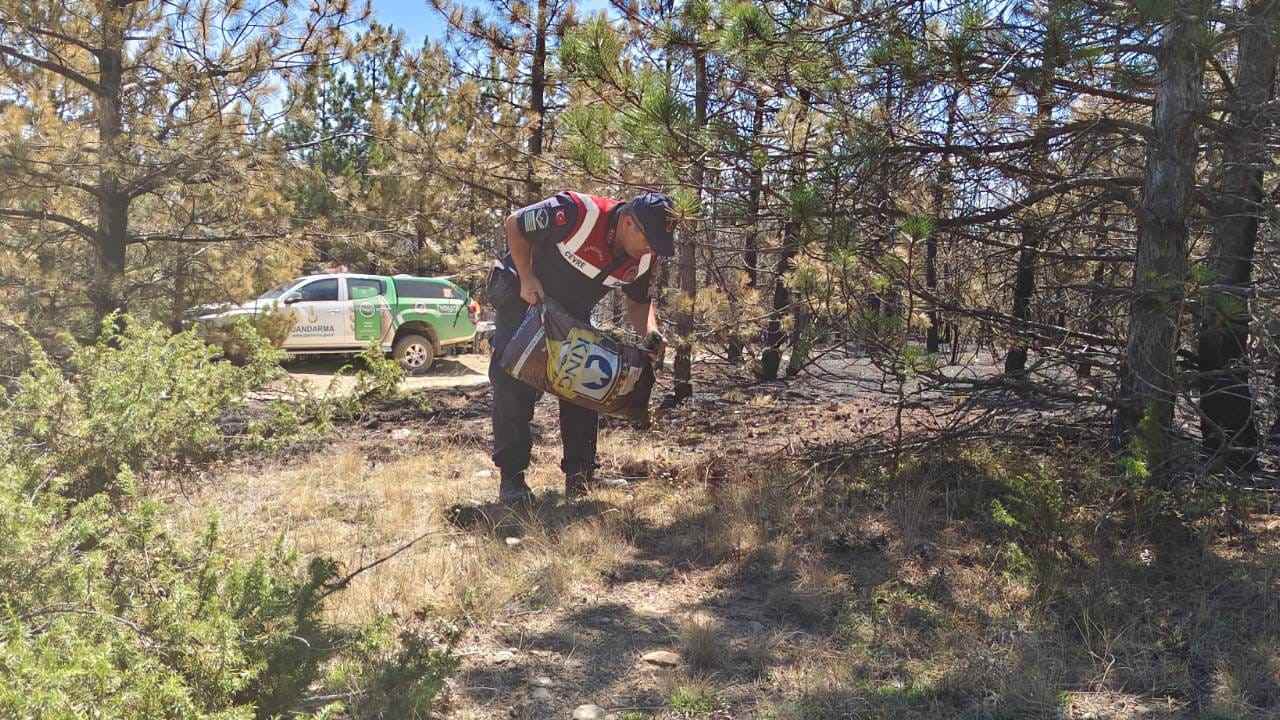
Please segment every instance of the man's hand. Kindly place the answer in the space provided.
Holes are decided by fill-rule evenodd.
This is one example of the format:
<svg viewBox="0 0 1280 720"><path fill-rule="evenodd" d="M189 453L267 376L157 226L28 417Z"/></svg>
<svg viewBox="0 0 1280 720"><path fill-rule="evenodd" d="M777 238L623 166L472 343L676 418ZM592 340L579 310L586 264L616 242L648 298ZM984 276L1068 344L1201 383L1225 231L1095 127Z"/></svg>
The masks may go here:
<svg viewBox="0 0 1280 720"><path fill-rule="evenodd" d="M660 333L654 331L645 336L644 349L652 361L656 373L662 371L667 345L665 339Z"/></svg>
<svg viewBox="0 0 1280 720"><path fill-rule="evenodd" d="M521 299L530 305L536 305L542 303L545 295L541 282L530 273L520 275L521 288L520 293Z"/></svg>

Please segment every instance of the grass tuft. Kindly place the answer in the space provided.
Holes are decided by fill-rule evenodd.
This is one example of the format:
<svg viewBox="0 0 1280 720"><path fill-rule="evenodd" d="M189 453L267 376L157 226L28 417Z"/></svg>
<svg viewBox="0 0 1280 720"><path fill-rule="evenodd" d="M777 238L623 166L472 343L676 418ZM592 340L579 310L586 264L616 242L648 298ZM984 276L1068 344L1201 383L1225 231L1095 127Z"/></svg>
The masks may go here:
<svg viewBox="0 0 1280 720"><path fill-rule="evenodd" d="M721 668L728 658L729 645L725 634L716 621L706 616L696 616L682 623L679 634L680 653L685 663L693 670L700 673L710 673Z"/></svg>

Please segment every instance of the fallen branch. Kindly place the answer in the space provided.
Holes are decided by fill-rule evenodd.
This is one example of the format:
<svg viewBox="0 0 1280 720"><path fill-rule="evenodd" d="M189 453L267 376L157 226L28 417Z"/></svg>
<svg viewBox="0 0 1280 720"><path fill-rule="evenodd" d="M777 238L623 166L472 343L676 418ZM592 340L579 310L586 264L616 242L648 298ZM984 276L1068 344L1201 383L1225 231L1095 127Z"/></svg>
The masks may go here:
<svg viewBox="0 0 1280 720"><path fill-rule="evenodd" d="M433 530L421 534L405 543L387 555L360 567L333 583L326 585L325 592L320 595L318 599L322 600L332 594L347 587L354 578L367 571L395 557L427 537L439 535L448 536L462 534L449 531Z"/></svg>

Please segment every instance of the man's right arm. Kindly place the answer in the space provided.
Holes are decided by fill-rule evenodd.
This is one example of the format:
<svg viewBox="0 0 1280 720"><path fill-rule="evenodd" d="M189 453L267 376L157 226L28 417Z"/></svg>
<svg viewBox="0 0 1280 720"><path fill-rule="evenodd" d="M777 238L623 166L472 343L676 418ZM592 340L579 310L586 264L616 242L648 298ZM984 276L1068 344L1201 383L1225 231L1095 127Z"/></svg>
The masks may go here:
<svg viewBox="0 0 1280 720"><path fill-rule="evenodd" d="M533 246L560 242L567 238L575 224L577 210L574 202L568 193L561 193L535 204L517 210L506 218L504 226L508 247L521 284L521 299L530 304L540 303L545 295L540 280L534 273Z"/></svg>
<svg viewBox="0 0 1280 720"><path fill-rule="evenodd" d="M539 304L544 296L542 285L534 273L532 259L532 244L521 231L518 224L520 212L516 211L506 218L504 225L507 244L521 284L520 294L522 299L530 305Z"/></svg>

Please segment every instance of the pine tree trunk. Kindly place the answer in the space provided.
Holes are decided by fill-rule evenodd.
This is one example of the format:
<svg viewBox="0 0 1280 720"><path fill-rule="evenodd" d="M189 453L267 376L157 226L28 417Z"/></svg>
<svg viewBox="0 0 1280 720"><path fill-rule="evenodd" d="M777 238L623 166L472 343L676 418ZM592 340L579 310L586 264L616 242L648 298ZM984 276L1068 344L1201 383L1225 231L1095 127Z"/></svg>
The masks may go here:
<svg viewBox="0 0 1280 720"><path fill-rule="evenodd" d="M762 338L763 348L760 371L761 379L776 380L781 366L781 352L785 337L782 331L782 316L791 305L791 296L786 284L786 276L791 268L791 262L799 248L799 223L797 218L789 217L783 228L783 247L775 267L772 311ZM796 124L806 123L805 139L798 153L792 159L792 189L796 188L804 176L803 155L806 149L808 134L807 126L810 95L809 90L801 89L798 94L798 101L803 105Z"/></svg>
<svg viewBox="0 0 1280 720"><path fill-rule="evenodd" d="M793 377L801 371L810 357L812 346L812 342L809 336L809 330L811 323L810 313L805 303L797 303L793 311L793 328L791 336L791 346L792 350L786 370L787 377Z"/></svg>
<svg viewBox="0 0 1280 720"><path fill-rule="evenodd" d="M952 183L952 162L950 153L944 152L941 157L939 171L933 194L933 209L935 218L940 219L947 213L946 198ZM937 297L938 279L937 265L938 247L938 232L936 228L931 231L926 239L926 252L925 265L926 287L932 297ZM931 353L939 352L941 341L941 318L937 307L931 303L928 313L929 323L926 338L926 352ZM954 127L958 112L959 91L953 91L947 101L947 120L943 143L948 146L954 141Z"/></svg>
<svg viewBox="0 0 1280 720"><path fill-rule="evenodd" d="M693 392L691 373L692 369L692 345L690 341L693 332L694 304L697 289L696 238L695 233L681 233L682 241L679 260L679 283L686 309L680 315L677 327L680 338L673 363L674 399L679 402L692 396ZM694 49L695 75L695 122L700 131L706 127L708 98L707 67L705 52L700 46ZM698 156L694 163L692 181L701 204L705 173L705 157L700 149L695 149ZM698 229L705 225L699 220Z"/></svg>
<svg viewBox="0 0 1280 720"><path fill-rule="evenodd" d="M187 301L189 273L188 269L189 257L185 247L179 243L175 249L173 273L173 289L171 297L170 328L172 332L177 333L183 331L184 317Z"/></svg>
<svg viewBox="0 0 1280 720"><path fill-rule="evenodd" d="M1022 324L1031 319L1031 307L1036 285L1036 266L1039 250L1044 238L1045 228L1031 209L1021 231L1012 307L1012 315ZM1056 21L1058 2L1051 2L1047 9L1048 20L1043 44L1038 86L1035 91L1036 109L1035 132L1044 133L1052 122L1056 101L1052 93L1053 81L1056 74L1058 42L1061 29ZM1026 325L1015 328L1016 338L1005 359L1004 370L1006 375L1020 377L1025 373L1029 347L1020 339ZM1045 166L1049 159L1048 138L1038 141L1032 148L1030 156L1030 169L1036 172ZM1032 191L1042 184L1037 180L1032 183Z"/></svg>
<svg viewBox="0 0 1280 720"><path fill-rule="evenodd" d="M1017 320L1026 323L1030 318L1030 305L1035 288L1035 260L1042 238L1042 230L1036 225L1024 224L1021 234L1015 280L1012 314ZM1006 356L1004 368L1006 375L1019 376L1024 373L1029 350L1024 343L1016 342ZM1021 333L1023 328L1018 326L1015 331Z"/></svg>
<svg viewBox="0 0 1280 720"><path fill-rule="evenodd" d="M530 100L531 124L528 145L527 172L525 193L527 202L536 202L542 198L542 187L537 175L537 161L543 155L546 72L548 21L548 0L538 0L534 45L530 74Z"/></svg>
<svg viewBox="0 0 1280 720"><path fill-rule="evenodd" d="M100 93L95 99L98 122L99 157L98 200L98 219L92 292L95 315L98 320L115 311L124 311L126 306L123 290L123 280L125 269L130 198L122 187L116 168L121 158L117 143L122 131L122 90L124 33L122 10L108 3L103 12L103 43L98 55Z"/></svg>
<svg viewBox="0 0 1280 720"><path fill-rule="evenodd" d="M755 165L753 160L753 168L751 172L748 199L748 220L750 227L747 238L745 260L747 274L748 286L752 288L758 287L759 277L759 241L760 233L758 225L763 187L763 168ZM763 95L757 92L753 117L753 146L758 143L763 130L765 103Z"/></svg>
<svg viewBox="0 0 1280 720"><path fill-rule="evenodd" d="M1230 127L1224 132L1222 158L1224 168L1220 196L1212 206L1212 236L1207 261L1212 287L1204 291L1200 307L1198 347L1200 408L1204 452L1212 457L1220 455L1230 469L1239 471L1255 464L1259 444L1247 352L1250 330L1249 304L1244 292L1250 284L1263 197L1262 180L1267 154L1265 134L1268 118L1262 108L1274 95L1277 56L1275 40L1276 1L1252 0L1245 12L1240 30L1238 66L1234 95L1230 99Z"/></svg>
<svg viewBox="0 0 1280 720"><path fill-rule="evenodd" d="M748 157L747 162L751 164L749 183L747 214L747 228L744 252L744 259L747 287L753 289L758 286L758 248L760 203L763 187L763 169L757 166L754 157ZM756 147L763 127L765 106L762 94L757 92L753 114L752 135L752 149ZM743 346L740 334L735 332L728 349L729 361L737 364L742 361Z"/></svg>
<svg viewBox="0 0 1280 720"><path fill-rule="evenodd" d="M416 274L421 275L425 274L425 268L424 257L427 244L426 235L425 220L419 219L415 224L415 231L414 246L415 252L414 265Z"/></svg>
<svg viewBox="0 0 1280 720"><path fill-rule="evenodd" d="M764 346L761 358L760 377L765 380L777 380L781 363L781 348L784 338L781 328L781 317L790 303L790 295L785 283L785 276L790 268L790 261L794 252L788 242L779 254L775 270L774 290L772 300L772 312L763 334L762 341Z"/></svg>
<svg viewBox="0 0 1280 720"><path fill-rule="evenodd" d="M937 263L938 247L936 231L932 231L926 239L926 254L925 263L926 287L932 296L936 297L937 287ZM937 353L940 349L940 316L936 306L931 306L928 312L929 321L926 336L926 353Z"/></svg>
<svg viewBox="0 0 1280 720"><path fill-rule="evenodd" d="M1104 317L1108 300L1104 292L1107 262L1103 260L1096 260L1092 276L1093 291L1090 297L1086 330L1089 334L1097 336L1102 334L1104 326ZM1095 247L1095 254L1099 254L1111 244L1108 228L1106 209L1099 209L1097 228L1097 243ZM1092 360L1087 356L1077 365L1077 371L1080 377L1085 378L1091 377L1094 365Z"/></svg>
<svg viewBox="0 0 1280 720"><path fill-rule="evenodd" d="M1158 87L1152 116L1154 135L1149 142L1144 185L1139 215L1139 235L1130 308L1125 375L1117 421L1122 441L1133 433L1145 417L1151 432L1144 434L1153 482L1164 483L1169 479L1165 458L1179 385L1175 363L1178 333L1185 302L1188 241L1187 221L1195 179L1197 113L1202 109L1203 56L1199 46L1206 25L1200 0L1177 0L1163 34L1159 56Z"/></svg>

